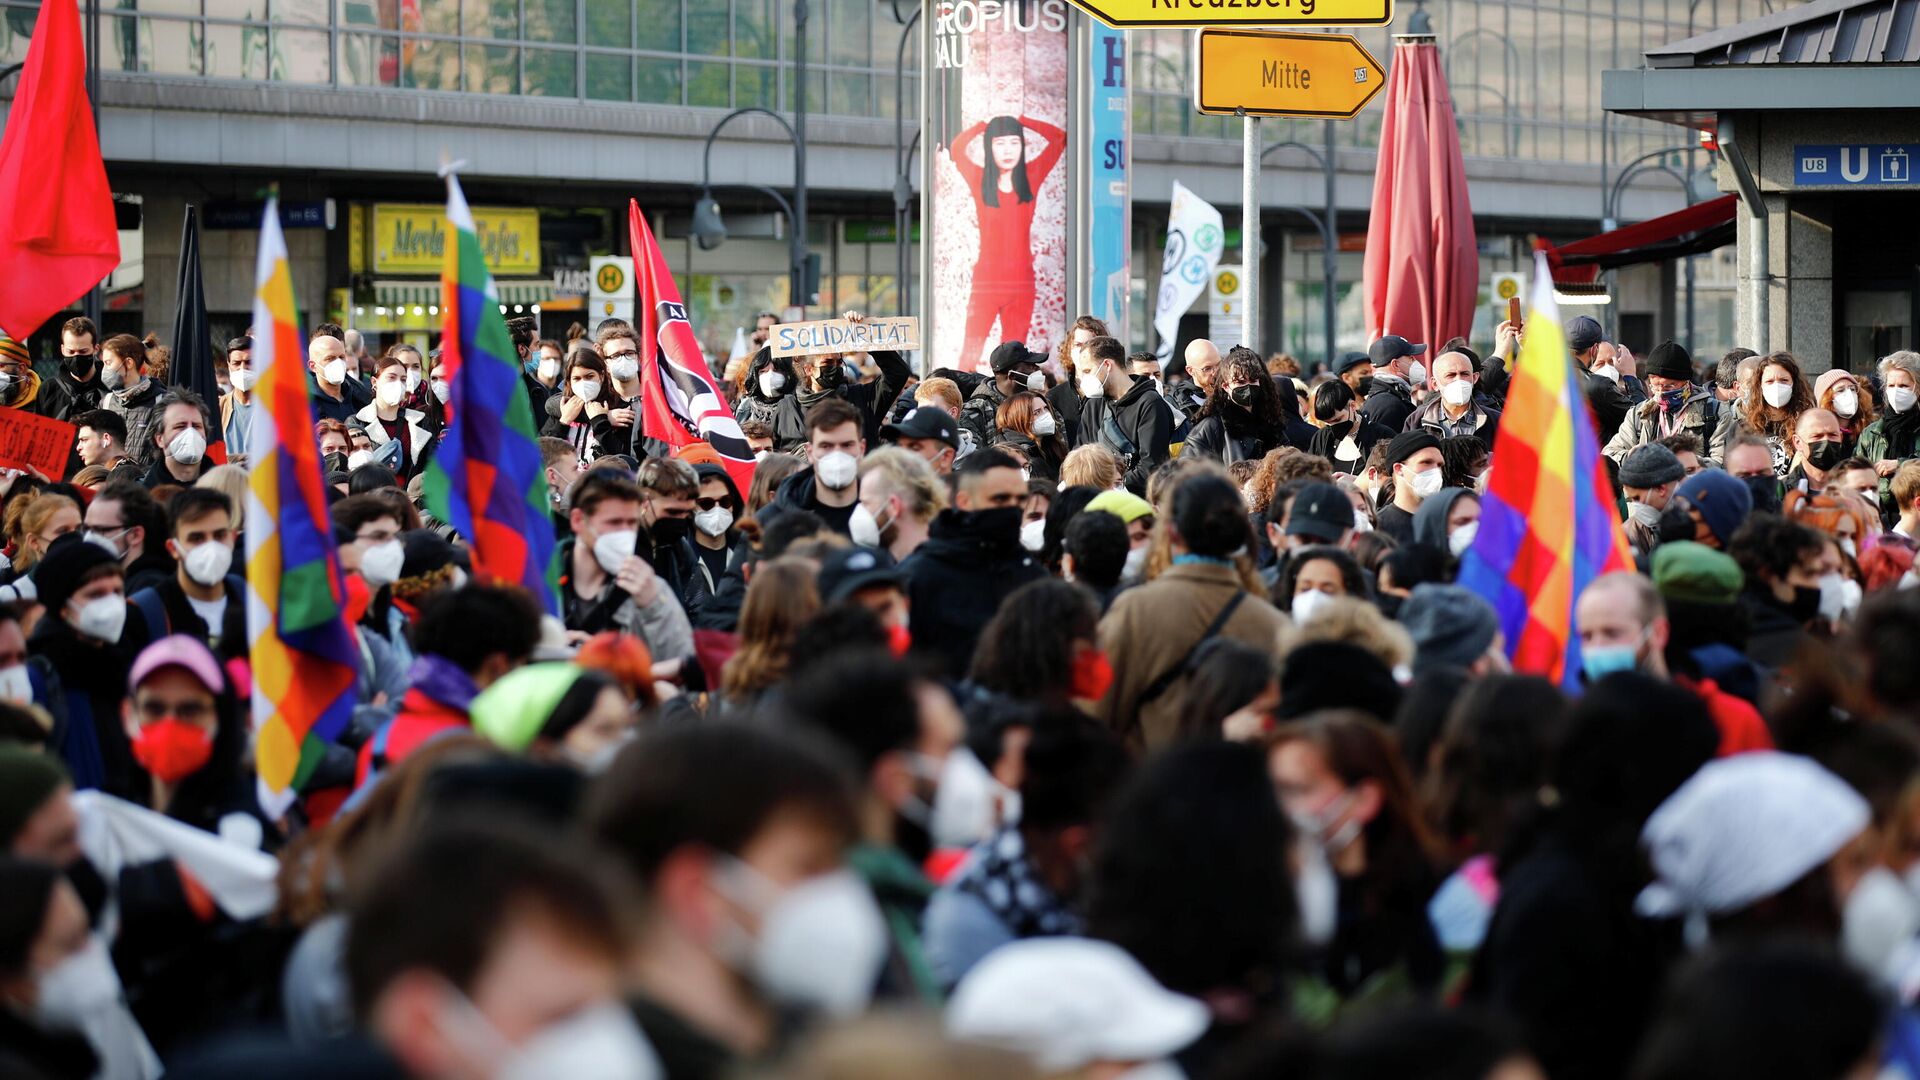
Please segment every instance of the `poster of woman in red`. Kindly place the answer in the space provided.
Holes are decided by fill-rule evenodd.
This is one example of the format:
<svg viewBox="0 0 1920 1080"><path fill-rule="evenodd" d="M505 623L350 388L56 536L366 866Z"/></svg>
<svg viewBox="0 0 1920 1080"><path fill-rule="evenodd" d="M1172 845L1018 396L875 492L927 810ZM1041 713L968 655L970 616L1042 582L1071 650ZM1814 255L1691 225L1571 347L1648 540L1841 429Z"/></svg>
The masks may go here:
<svg viewBox="0 0 1920 1080"><path fill-rule="evenodd" d="M931 9L929 55L933 58L925 134L937 149L928 159L929 294L942 300L928 313L922 341L931 352L930 366L977 370L995 344L1020 339L1041 350L1060 337L1065 324L1067 169L1059 167L1067 150L1068 10L1065 0L1037 0L1022 4L992 4L966 0L936 0Z"/></svg>

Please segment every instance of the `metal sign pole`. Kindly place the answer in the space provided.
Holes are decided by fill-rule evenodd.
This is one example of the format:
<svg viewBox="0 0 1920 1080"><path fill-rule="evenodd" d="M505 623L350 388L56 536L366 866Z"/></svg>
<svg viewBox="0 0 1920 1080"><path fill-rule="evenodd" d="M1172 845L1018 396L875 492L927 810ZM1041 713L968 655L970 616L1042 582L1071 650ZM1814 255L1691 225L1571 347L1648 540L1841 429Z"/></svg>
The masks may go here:
<svg viewBox="0 0 1920 1080"><path fill-rule="evenodd" d="M1260 340L1261 257L1260 220L1261 122L1259 116L1243 115L1242 235L1241 337L1241 344L1258 352L1262 351Z"/></svg>

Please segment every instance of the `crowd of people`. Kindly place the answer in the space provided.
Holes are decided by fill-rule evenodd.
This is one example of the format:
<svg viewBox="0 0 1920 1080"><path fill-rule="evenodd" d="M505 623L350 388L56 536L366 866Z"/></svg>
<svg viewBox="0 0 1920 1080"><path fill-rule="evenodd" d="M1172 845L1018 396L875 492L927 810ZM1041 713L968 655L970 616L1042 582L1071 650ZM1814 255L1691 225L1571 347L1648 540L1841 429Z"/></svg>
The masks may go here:
<svg viewBox="0 0 1920 1080"><path fill-rule="evenodd" d="M65 472L6 470L0 607L0 1075L30 1077L911 1077L1688 1078L1920 1076L1920 730L1920 575L1920 354L1895 352L1871 372L1806 374L1794 356L1736 350L1704 368L1673 341L1636 356L1584 316L1565 325L1634 563L1573 597L1579 692L1512 669L1494 608L1453 579L1474 541L1525 327L1501 324L1493 350L1388 337L1315 365L1195 340L1164 364L1083 315L1057 344L1000 343L984 371L915 371L897 354L773 357L762 316L752 353L715 372L758 459L746 489L712 448L646 430L639 333L618 319L558 342L510 320L552 503L558 605L487 578L454 528L428 514L421 485L447 417L438 352L317 326L304 358L359 679L348 730L301 762L292 805L264 796L255 774L246 521L255 377L248 337L227 343L216 402L168 384L158 345L74 318L43 342L0 341L0 404L76 425Z"/></svg>

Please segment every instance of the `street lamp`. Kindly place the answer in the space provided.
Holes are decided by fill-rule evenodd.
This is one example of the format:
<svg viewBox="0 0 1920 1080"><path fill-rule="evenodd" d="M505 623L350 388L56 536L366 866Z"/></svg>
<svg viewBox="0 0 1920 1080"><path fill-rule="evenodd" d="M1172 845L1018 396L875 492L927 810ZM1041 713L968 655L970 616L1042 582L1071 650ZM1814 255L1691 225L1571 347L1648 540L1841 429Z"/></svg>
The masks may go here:
<svg viewBox="0 0 1920 1080"><path fill-rule="evenodd" d="M1325 188L1325 204L1321 215L1303 207L1282 207L1299 212L1313 224L1321 236L1323 251L1323 315L1325 346L1330 367L1338 359L1335 344L1335 316L1338 263L1337 209L1335 198L1335 148L1333 136L1333 121L1327 121L1325 152L1299 142L1290 140L1268 145L1261 153L1261 160L1275 151L1285 148L1297 149L1314 159L1321 167ZM1258 258L1258 237L1250 241L1243 236L1243 250L1252 252L1251 258Z"/></svg>
<svg viewBox="0 0 1920 1080"><path fill-rule="evenodd" d="M701 250L713 250L723 243L727 235L719 205L712 195L711 154L714 142L722 130L736 118L753 112L770 117L786 132L795 149L795 191L792 203L767 186L750 184L736 185L760 191L777 203L790 219L790 304L803 307L812 303L814 258L808 252L805 232L806 176L806 150L803 138L783 117L765 108L748 107L734 110L719 121L708 135L704 149L702 192L694 207L692 232ZM805 0L800 0L795 6L797 13L805 11ZM805 102L803 85L797 89L798 101Z"/></svg>

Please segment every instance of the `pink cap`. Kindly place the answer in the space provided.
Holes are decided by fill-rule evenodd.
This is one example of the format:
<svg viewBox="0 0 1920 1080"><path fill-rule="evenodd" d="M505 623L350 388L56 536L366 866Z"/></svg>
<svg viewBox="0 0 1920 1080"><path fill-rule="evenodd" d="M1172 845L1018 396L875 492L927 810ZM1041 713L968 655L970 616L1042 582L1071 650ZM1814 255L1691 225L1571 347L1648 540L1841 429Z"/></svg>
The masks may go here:
<svg viewBox="0 0 1920 1080"><path fill-rule="evenodd" d="M1844 379L1855 383L1857 388L1858 379L1849 372L1841 369L1830 369L1819 376L1814 385L1814 398L1816 402L1820 401L1826 394L1829 388Z"/></svg>
<svg viewBox="0 0 1920 1080"><path fill-rule="evenodd" d="M195 677L210 693L217 694L224 692L226 682L218 661L204 644L190 636L175 634L163 638L149 645L138 655L131 669L128 685L130 689L135 688L156 671L170 667L180 667Z"/></svg>

